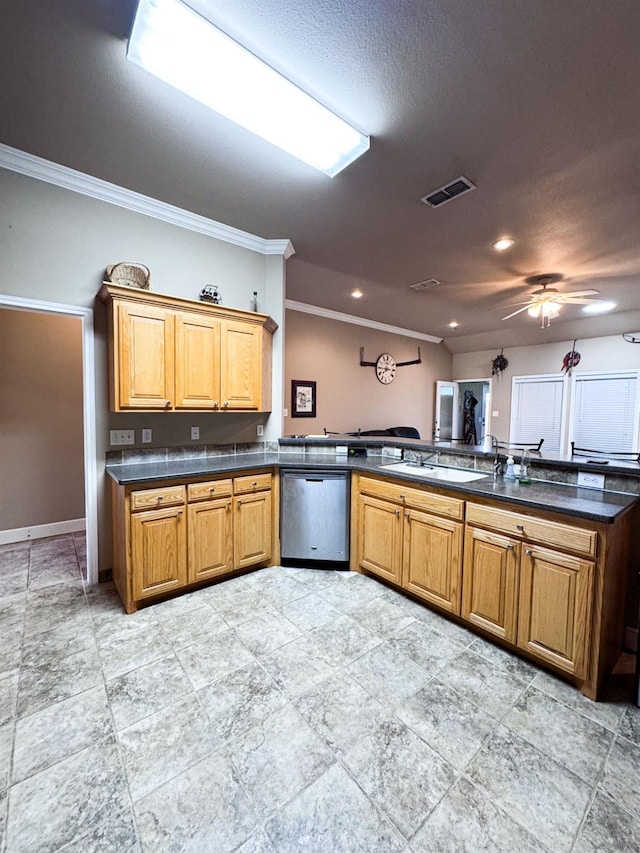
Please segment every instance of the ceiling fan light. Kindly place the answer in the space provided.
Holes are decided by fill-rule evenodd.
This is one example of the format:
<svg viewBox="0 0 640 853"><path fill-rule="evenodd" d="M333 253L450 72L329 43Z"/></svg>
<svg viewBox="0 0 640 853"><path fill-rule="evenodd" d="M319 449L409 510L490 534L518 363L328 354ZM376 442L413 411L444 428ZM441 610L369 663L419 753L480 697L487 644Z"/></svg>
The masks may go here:
<svg viewBox="0 0 640 853"><path fill-rule="evenodd" d="M534 318L539 318L541 311L541 306L539 303L530 306L527 310L528 315Z"/></svg>
<svg viewBox="0 0 640 853"><path fill-rule="evenodd" d="M557 302L553 301L544 301L541 306L541 312L543 316L551 318L559 315L561 304Z"/></svg>

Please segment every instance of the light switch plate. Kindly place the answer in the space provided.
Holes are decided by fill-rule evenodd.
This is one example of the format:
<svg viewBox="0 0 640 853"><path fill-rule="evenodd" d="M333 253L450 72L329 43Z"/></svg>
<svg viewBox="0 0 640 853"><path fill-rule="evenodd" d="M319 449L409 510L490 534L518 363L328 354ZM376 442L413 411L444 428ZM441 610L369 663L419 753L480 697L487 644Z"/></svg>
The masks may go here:
<svg viewBox="0 0 640 853"><path fill-rule="evenodd" d="M579 487L585 487L603 490L605 485L605 475L602 474L592 473L588 471L580 471L578 474L578 479L577 483Z"/></svg>
<svg viewBox="0 0 640 853"><path fill-rule="evenodd" d="M493 411L492 412L492 417L499 417L499 410L495 410Z"/></svg>
<svg viewBox="0 0 640 853"><path fill-rule="evenodd" d="M193 440L197 440L200 438L200 434L199 427L197 426L192 426L191 429L191 439Z"/></svg>
<svg viewBox="0 0 640 853"><path fill-rule="evenodd" d="M152 429L148 428L142 428L142 443L152 443Z"/></svg>
<svg viewBox="0 0 640 853"><path fill-rule="evenodd" d="M135 430L110 430L110 446L127 445L135 445Z"/></svg>
<svg viewBox="0 0 640 853"><path fill-rule="evenodd" d="M260 424L259 424L256 429L257 437L262 437L264 434L264 426Z"/></svg>

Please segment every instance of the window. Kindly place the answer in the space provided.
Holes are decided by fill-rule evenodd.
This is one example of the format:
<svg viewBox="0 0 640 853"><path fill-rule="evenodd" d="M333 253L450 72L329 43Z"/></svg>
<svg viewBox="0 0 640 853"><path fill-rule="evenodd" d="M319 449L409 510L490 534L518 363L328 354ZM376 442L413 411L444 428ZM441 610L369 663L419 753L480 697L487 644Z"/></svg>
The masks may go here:
<svg viewBox="0 0 640 853"><path fill-rule="evenodd" d="M565 380L563 376L553 375L522 376L513 378L510 432L510 440L512 444L537 442L543 437L545 451L560 451L562 440L565 394Z"/></svg>
<svg viewBox="0 0 640 853"><path fill-rule="evenodd" d="M574 374L573 380L572 407L570 438L578 447L611 453L634 452L638 450L639 399L638 388L639 372L635 370L623 371Z"/></svg>

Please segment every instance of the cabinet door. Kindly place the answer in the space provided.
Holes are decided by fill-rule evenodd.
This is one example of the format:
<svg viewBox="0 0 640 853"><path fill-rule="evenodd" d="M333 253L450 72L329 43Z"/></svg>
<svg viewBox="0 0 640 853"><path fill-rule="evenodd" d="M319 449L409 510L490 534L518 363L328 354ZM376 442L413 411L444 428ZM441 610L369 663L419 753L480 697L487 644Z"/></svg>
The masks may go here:
<svg viewBox="0 0 640 853"><path fill-rule="evenodd" d="M405 519L403 551L403 585L407 590L448 611L456 614L460 614L462 554L462 524L410 509L404 512Z"/></svg>
<svg viewBox="0 0 640 853"><path fill-rule="evenodd" d="M359 502L357 542L357 560L360 567L398 585L401 581L402 538L402 521L400 508L394 504L364 495L360 495Z"/></svg>
<svg viewBox="0 0 640 853"><path fill-rule="evenodd" d="M589 561L554 551L525 544L521 564L518 627L518 646L580 678L586 677L590 634L594 571L594 563Z"/></svg>
<svg viewBox="0 0 640 853"><path fill-rule="evenodd" d="M187 581L185 518L183 507L145 512L132 513L130 526L133 591L133 599L140 599L184 586Z"/></svg>
<svg viewBox="0 0 640 853"><path fill-rule="evenodd" d="M234 498L234 568L241 568L265 562L271 559L272 549L272 499L270 490L249 495Z"/></svg>
<svg viewBox="0 0 640 853"><path fill-rule="evenodd" d="M462 616L487 631L512 643L516 642L519 566L521 542L480 529L467 527L465 538L462 607Z"/></svg>
<svg viewBox="0 0 640 853"><path fill-rule="evenodd" d="M168 409L173 406L174 394L174 317L172 312L158 307L144 305L120 304L118 314L120 346L119 359L119 388L116 397L120 409Z"/></svg>
<svg viewBox="0 0 640 853"><path fill-rule="evenodd" d="M189 583L216 576L231 571L233 566L232 502L230 498L225 498L196 503L188 507L188 575Z"/></svg>
<svg viewBox="0 0 640 853"><path fill-rule="evenodd" d="M175 369L175 409L216 409L220 404L220 321L214 317L195 314L177 313L175 323L175 350L176 354Z"/></svg>
<svg viewBox="0 0 640 853"><path fill-rule="evenodd" d="M225 321L222 328L221 351L221 408L257 410L259 406L262 369L261 358L261 328L248 323Z"/></svg>

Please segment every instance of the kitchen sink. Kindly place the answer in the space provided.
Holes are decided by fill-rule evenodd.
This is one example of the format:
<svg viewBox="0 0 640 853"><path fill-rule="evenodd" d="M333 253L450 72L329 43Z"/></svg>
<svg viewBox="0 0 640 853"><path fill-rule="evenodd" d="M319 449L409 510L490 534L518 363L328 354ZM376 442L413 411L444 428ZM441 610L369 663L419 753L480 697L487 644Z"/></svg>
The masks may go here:
<svg viewBox="0 0 640 853"><path fill-rule="evenodd" d="M382 468L415 476L452 482L465 483L485 478L489 476L487 473L483 473L440 466L434 466L428 465L420 466L414 463L400 462L379 466Z"/></svg>

